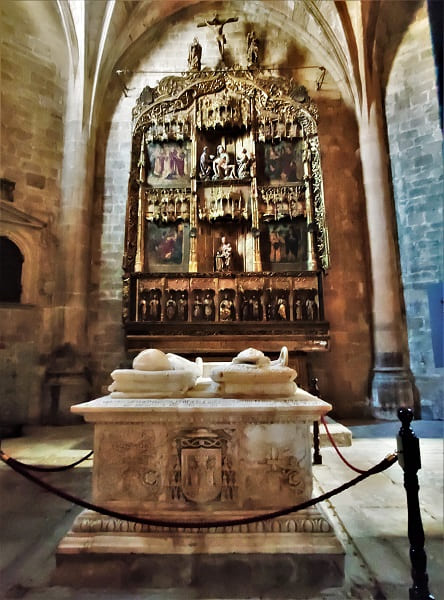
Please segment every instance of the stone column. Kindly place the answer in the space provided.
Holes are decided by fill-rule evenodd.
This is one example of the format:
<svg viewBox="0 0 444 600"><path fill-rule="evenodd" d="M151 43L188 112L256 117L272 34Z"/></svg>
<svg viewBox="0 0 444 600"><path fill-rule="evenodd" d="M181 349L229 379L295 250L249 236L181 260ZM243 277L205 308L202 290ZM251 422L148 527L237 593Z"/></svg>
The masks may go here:
<svg viewBox="0 0 444 600"><path fill-rule="evenodd" d="M398 406L414 406L415 390L413 376L410 370L405 317L402 303L401 278L397 244L397 234L389 174L390 170L381 101L378 97L370 102L369 107L361 117L359 133L369 236L372 290L373 342L374 360L371 376L371 392L372 412L376 418L395 419Z"/></svg>
<svg viewBox="0 0 444 600"><path fill-rule="evenodd" d="M61 192L60 212L58 228L59 251L56 282L54 334L53 339L53 349L48 361L44 389L48 388L48 395L52 376L57 373L57 394L55 411L58 415L56 420L60 423L69 412L71 404L81 402L88 397L90 385L87 366L88 354L87 321L91 231L90 224L90 204L94 163L92 150L94 142L84 118L84 93L82 75L72 78L69 86L65 119L65 140Z"/></svg>
<svg viewBox="0 0 444 600"><path fill-rule="evenodd" d="M90 248L90 195L92 187L93 159L89 150L92 145L87 125L83 123L82 114L75 105L81 105L75 83L70 90L65 126L65 138L60 219L59 224L59 234L61 254L58 295L58 299L64 314L63 325L63 337L65 341L80 347L86 346L86 337L87 287L89 272Z"/></svg>

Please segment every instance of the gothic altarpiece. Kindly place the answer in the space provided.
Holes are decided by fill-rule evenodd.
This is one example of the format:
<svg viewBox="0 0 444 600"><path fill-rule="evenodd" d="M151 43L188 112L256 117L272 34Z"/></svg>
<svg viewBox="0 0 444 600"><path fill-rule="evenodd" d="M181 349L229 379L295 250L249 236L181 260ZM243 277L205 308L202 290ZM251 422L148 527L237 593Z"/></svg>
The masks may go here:
<svg viewBox="0 0 444 600"><path fill-rule="evenodd" d="M132 158L126 224L126 246L124 260L124 319L128 348L133 351L150 346L184 351L198 342L200 354L243 349L246 338L256 347L272 350L285 343L291 351L325 350L328 345L328 324L324 319L322 278L329 261L328 238L325 220L320 152L317 131L318 113L305 88L254 66L247 70L235 67L218 71L191 69L186 75L165 77L156 88L145 87L133 111Z"/></svg>

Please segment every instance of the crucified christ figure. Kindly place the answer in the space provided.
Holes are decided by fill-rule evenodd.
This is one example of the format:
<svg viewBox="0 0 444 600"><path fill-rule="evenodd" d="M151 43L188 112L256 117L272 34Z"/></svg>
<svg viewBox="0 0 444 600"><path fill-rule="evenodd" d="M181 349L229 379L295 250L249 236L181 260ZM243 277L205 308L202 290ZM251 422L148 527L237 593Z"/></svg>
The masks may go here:
<svg viewBox="0 0 444 600"><path fill-rule="evenodd" d="M224 60L224 49L226 41L226 37L223 33L223 29L226 24L232 22L238 21L238 17L234 17L224 20L220 20L216 13L211 20L204 20L206 21L197 25L199 27L203 27L207 26L214 29L216 35L216 39L218 46L220 56L222 63Z"/></svg>

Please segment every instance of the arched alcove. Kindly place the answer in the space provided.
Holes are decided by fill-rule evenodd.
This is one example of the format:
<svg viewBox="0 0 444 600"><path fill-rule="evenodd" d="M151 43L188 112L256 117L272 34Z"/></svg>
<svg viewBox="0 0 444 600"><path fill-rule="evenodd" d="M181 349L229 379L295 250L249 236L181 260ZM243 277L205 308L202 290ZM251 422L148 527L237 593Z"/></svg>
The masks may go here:
<svg viewBox="0 0 444 600"><path fill-rule="evenodd" d="M22 290L22 267L24 258L19 248L15 243L5 236L0 236L0 302L5 302L20 303Z"/></svg>

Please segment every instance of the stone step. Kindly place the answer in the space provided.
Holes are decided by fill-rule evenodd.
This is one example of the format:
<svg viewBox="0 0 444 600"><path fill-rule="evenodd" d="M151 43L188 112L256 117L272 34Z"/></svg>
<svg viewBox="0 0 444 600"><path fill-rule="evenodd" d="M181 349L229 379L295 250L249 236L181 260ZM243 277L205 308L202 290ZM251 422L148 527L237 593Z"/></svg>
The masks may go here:
<svg viewBox="0 0 444 600"><path fill-rule="evenodd" d="M326 417L325 419L330 433L338 447L348 447L352 445L352 434L351 430L330 418L331 417ZM331 443L329 439L323 424L319 422L319 433L320 447L330 447ZM311 433L313 433L313 425L311 428Z"/></svg>

